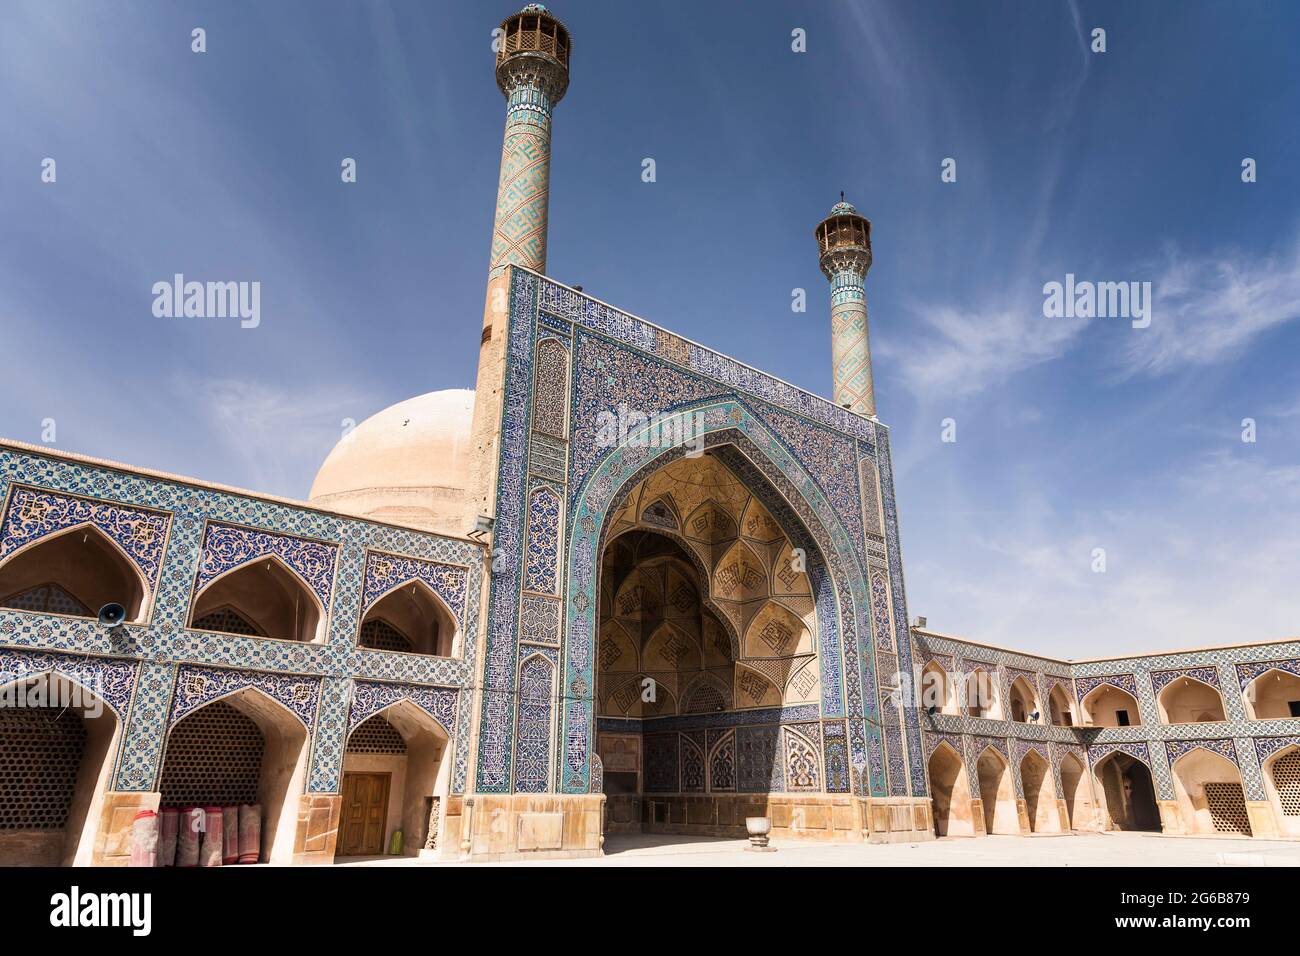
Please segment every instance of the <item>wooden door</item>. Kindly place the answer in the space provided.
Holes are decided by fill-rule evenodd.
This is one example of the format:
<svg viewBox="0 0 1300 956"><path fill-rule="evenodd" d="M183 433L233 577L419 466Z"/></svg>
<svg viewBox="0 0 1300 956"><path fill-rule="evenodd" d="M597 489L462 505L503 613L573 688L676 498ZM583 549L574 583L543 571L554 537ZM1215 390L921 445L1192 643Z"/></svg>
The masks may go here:
<svg viewBox="0 0 1300 956"><path fill-rule="evenodd" d="M342 818L337 853L344 856L383 854L391 773L344 773L342 793Z"/></svg>

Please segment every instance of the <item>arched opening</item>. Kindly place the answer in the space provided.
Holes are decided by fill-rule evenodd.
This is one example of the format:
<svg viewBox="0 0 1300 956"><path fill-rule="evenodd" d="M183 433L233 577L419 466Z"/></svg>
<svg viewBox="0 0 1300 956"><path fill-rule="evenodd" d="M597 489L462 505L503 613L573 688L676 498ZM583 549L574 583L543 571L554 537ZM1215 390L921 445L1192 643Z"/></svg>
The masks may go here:
<svg viewBox="0 0 1300 956"><path fill-rule="evenodd" d="M1011 719L1016 722L1027 723L1037 722L1041 717L1041 709L1039 705L1036 692L1024 677L1017 677L1011 684L1009 694L1011 709Z"/></svg>
<svg viewBox="0 0 1300 956"><path fill-rule="evenodd" d="M818 702L822 696L817 656L817 606L808 570L823 568L820 556L803 541L796 561L795 544L715 448L710 455L674 460L628 488L606 519L608 532L599 552L595 686L598 755L604 767L607 831L744 835L744 807L754 807L753 793L822 793L826 785L820 741L766 715L781 708ZM706 713L720 722L684 728L679 717ZM798 828L802 813L776 826ZM687 515L678 528L676 514Z"/></svg>
<svg viewBox="0 0 1300 956"><path fill-rule="evenodd" d="M1269 757L1263 765L1263 775L1267 791L1274 810L1274 814L1283 835L1293 837L1300 836L1300 746L1292 745Z"/></svg>
<svg viewBox="0 0 1300 956"><path fill-rule="evenodd" d="M1173 765L1174 788L1184 828L1191 834L1219 834L1252 835L1240 774L1237 765L1220 754L1198 747L1177 759Z"/></svg>
<svg viewBox="0 0 1300 956"><path fill-rule="evenodd" d="M251 687L209 703L186 715L171 728L167 739L159 782L162 809L257 807L259 862L286 863L292 862L297 815L297 796L303 792L307 759L307 731L301 721L279 703Z"/></svg>
<svg viewBox="0 0 1300 956"><path fill-rule="evenodd" d="M1028 823L1031 833L1058 833L1062 831L1050 766L1035 750L1029 750L1021 760L1020 770Z"/></svg>
<svg viewBox="0 0 1300 956"><path fill-rule="evenodd" d="M1094 808L1090 795L1090 789L1084 773L1085 768L1082 762L1070 753L1061 758L1060 773L1063 800L1065 804L1070 827L1074 830L1096 830L1096 825Z"/></svg>
<svg viewBox="0 0 1300 956"><path fill-rule="evenodd" d="M1106 830L1160 831L1160 817L1151 773L1143 762L1127 754L1118 751L1109 755L1096 765L1095 772L1104 793Z"/></svg>
<svg viewBox="0 0 1300 956"><path fill-rule="evenodd" d="M298 575L272 555L244 564L212 581L195 597L190 626L195 629L266 637L303 642L323 641L323 614L319 601Z"/></svg>
<svg viewBox="0 0 1300 956"><path fill-rule="evenodd" d="M1060 683L1054 685L1049 695L1049 710L1051 724L1055 726L1074 726L1073 706L1071 702Z"/></svg>
<svg viewBox="0 0 1300 956"><path fill-rule="evenodd" d="M1271 669L1253 680L1247 685L1245 696L1248 717L1255 720L1300 718L1300 676L1278 669Z"/></svg>
<svg viewBox="0 0 1300 956"><path fill-rule="evenodd" d="M998 720L1003 719L1003 714L998 684L996 676L985 668L978 667L967 676L965 689L968 714L972 717Z"/></svg>
<svg viewBox="0 0 1300 956"><path fill-rule="evenodd" d="M0 866L90 865L103 792L108 787L119 731L119 720L97 695L58 675L46 674L13 682L0 690Z"/></svg>
<svg viewBox="0 0 1300 956"><path fill-rule="evenodd" d="M390 592L372 605L361 622L358 641L359 646L374 649L448 657L456 654L456 625L451 613L433 591L423 581L409 581Z"/></svg>
<svg viewBox="0 0 1300 956"><path fill-rule="evenodd" d="M972 804L967 773L960 755L946 742L938 744L928 763L934 810L934 823L937 836L975 836Z"/></svg>
<svg viewBox="0 0 1300 956"><path fill-rule="evenodd" d="M1081 702L1084 724L1088 726L1108 727L1141 725L1137 701L1131 694L1110 684L1100 684L1086 695Z"/></svg>
<svg viewBox="0 0 1300 956"><path fill-rule="evenodd" d="M949 715L961 715L953 685L944 669L936 661L929 661L922 670L921 695L921 707L927 710L931 707L937 708L937 712Z"/></svg>
<svg viewBox="0 0 1300 956"><path fill-rule="evenodd" d="M342 803L337 852L338 857L374 856L387 853L396 847L395 834L400 830L401 855L418 856L422 850L435 851L437 847L449 778L450 763L444 760L448 739L445 730L420 707L404 699L358 724L348 737L343 766Z"/></svg>
<svg viewBox="0 0 1300 956"><path fill-rule="evenodd" d="M1157 699L1162 722L1169 724L1211 722L1217 722L1226 720L1221 694L1214 688L1191 677L1179 677L1162 689Z"/></svg>
<svg viewBox="0 0 1300 956"><path fill-rule="evenodd" d="M986 748L977 760L977 773L983 810L985 832L989 834L1019 834L1020 830L1012 780L1009 766L1004 758L992 748Z"/></svg>
<svg viewBox="0 0 1300 956"><path fill-rule="evenodd" d="M147 610L147 587L141 573L119 547L93 525L82 525L44 538L18 551L0 566L0 607L44 613L53 613L94 618L105 604L118 603L126 609L128 622L142 622Z"/></svg>

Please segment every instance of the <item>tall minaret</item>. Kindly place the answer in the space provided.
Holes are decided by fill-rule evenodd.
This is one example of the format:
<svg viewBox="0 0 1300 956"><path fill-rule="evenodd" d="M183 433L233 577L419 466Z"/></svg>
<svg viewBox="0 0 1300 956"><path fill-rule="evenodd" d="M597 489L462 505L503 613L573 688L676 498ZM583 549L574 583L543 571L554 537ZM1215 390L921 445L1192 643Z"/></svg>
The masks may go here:
<svg viewBox="0 0 1300 956"><path fill-rule="evenodd" d="M494 222L473 421L475 473L470 494L477 513L494 514L498 432L503 388L508 287L507 266L514 264L544 273L546 262L552 109L566 93L571 42L567 28L541 4L531 3L501 23L496 58L496 80L508 103Z"/></svg>
<svg viewBox="0 0 1300 956"><path fill-rule="evenodd" d="M821 269L831 283L832 346L833 358L833 398L836 404L864 415L875 417L876 411L872 375L865 291L865 278L872 262L869 221L844 199L841 192L841 200L815 230L819 248Z"/></svg>

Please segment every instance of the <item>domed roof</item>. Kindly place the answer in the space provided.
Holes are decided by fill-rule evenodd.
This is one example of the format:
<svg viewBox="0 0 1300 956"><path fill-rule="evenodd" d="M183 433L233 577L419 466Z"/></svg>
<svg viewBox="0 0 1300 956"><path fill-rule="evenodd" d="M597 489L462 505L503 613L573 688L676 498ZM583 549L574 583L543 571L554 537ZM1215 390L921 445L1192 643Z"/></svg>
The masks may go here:
<svg viewBox="0 0 1300 956"><path fill-rule="evenodd" d="M447 534L464 535L467 530L467 507L472 460L471 429L475 391L452 389L427 393L389 406L362 422L336 444L318 471L310 493L310 502L335 511Z"/></svg>
<svg viewBox="0 0 1300 956"><path fill-rule="evenodd" d="M832 216L847 214L858 214L856 208L851 204L846 201L842 201L835 204L832 208L830 214Z"/></svg>

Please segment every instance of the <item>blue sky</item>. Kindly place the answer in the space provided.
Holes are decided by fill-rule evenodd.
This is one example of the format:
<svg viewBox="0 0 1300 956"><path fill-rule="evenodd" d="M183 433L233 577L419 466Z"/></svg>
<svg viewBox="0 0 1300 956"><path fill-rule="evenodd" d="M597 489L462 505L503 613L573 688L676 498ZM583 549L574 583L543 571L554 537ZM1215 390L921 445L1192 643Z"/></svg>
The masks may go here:
<svg viewBox="0 0 1300 956"><path fill-rule="evenodd" d="M575 35L571 90L556 112L548 273L822 395L830 390L829 315L811 230L843 190L873 222L875 262L867 283L880 417L892 427L910 608L943 632L1070 658L1280 637L1300 633L1300 196L1294 173L1300 161L1300 8L1292 3L620 3L569 0L553 6ZM504 107L492 77L491 31L511 4L236 2L8 2L0 16L0 320L7 359L0 383L0 435L39 442L43 418L57 421L57 448L300 498L341 427L415 393L473 384ZM262 325L154 318L151 285L173 275L262 282ZM1042 285L1071 273L1096 281L1152 281L1152 325L1043 318ZM342 157L358 159L358 183L339 183ZM208 53L190 52L192 27L207 29ZM809 311L791 313L791 289L808 289ZM1107 53L1088 51L1092 28L1107 30ZM57 160L57 184L40 182L42 158ZM1241 183L1242 158L1258 161L1258 182ZM957 159L957 183L939 181L943 158ZM656 159L657 183L641 182L643 158ZM807 53L791 52L792 29L806 30ZM1242 418L1257 421L1258 441L1242 442ZM956 443L940 441L946 418L956 421ZM1106 572L1094 572L1094 548L1105 548Z"/></svg>

